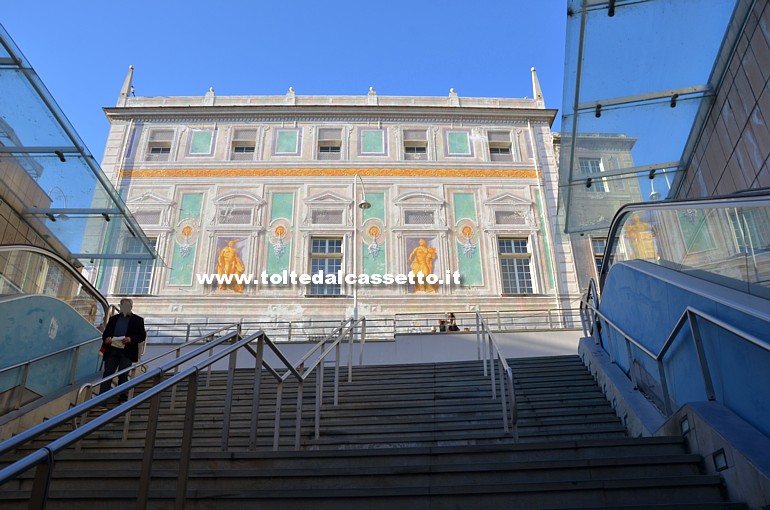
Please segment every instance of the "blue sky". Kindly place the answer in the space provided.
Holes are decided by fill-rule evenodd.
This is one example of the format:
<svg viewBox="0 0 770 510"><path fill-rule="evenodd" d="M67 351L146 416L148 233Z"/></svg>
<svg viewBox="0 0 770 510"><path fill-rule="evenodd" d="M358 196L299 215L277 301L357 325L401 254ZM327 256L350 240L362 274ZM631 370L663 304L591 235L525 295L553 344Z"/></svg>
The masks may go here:
<svg viewBox="0 0 770 510"><path fill-rule="evenodd" d="M532 97L530 67L536 66L548 108L561 108L567 0L435 1L344 2L340 0L279 2L255 1L135 1L81 0L70 2L45 0L8 3L0 16L0 20L35 69L97 160L101 159L109 127L101 108L114 105L129 65L135 65L134 83L137 95L203 95L212 85L218 95L281 95L292 85L297 94L365 94L372 85L380 95L418 95L445 96L453 86L461 97Z"/></svg>

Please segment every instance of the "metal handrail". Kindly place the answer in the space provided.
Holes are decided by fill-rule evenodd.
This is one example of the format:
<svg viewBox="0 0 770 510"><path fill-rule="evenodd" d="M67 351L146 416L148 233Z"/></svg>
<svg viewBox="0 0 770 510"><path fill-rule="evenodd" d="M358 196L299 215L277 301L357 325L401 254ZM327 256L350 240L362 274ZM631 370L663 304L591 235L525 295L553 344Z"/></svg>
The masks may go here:
<svg viewBox="0 0 770 510"><path fill-rule="evenodd" d="M476 316L477 326L476 330L479 353L483 350L483 364L484 376L490 375L491 388L493 400L497 398L497 393L495 377L495 359L500 363L499 377L500 393L502 408L504 430L506 433L511 432L515 442L519 440L517 405L514 387L514 375L492 333L487 320L477 311ZM488 343L483 340L484 335L488 338ZM510 407L510 428L508 413ZM506 386L508 399L506 401ZM489 371L486 369L489 364Z"/></svg>
<svg viewBox="0 0 770 510"><path fill-rule="evenodd" d="M98 380L85 383L80 387L76 398L75 404L80 403L80 399L87 390L91 390L102 383L127 373L132 372L131 377L135 374L136 370L147 366L151 363L170 354L175 352L177 354L176 358L180 357L182 349L196 343L203 341L231 328L237 328L238 324L234 323L232 324L200 336L188 341L149 359L136 363L125 369L116 372L108 376Z"/></svg>
<svg viewBox="0 0 770 510"><path fill-rule="evenodd" d="M144 403L152 399L140 480L140 492L138 503L140 507L146 506L151 468L157 427L157 415L159 411L161 393L188 379L188 390L185 420L180 457L180 465L177 489L177 507L181 507L185 495L192 440L192 426L194 419L198 377L200 371L227 356L232 357L241 348L263 335L259 332L237 341L230 346L164 381L162 379L163 375L178 364L178 360L153 370L134 381L155 379L156 384L138 396L111 410L27 456L0 470L0 485L34 467L37 467L32 490L31 508L44 508L53 471L53 461L56 454ZM87 402L60 415L57 421L68 421L91 407ZM229 340L233 334L218 338L217 343ZM223 429L223 437L229 434L229 422ZM115 388L104 395L116 394L122 388ZM8 451L8 447L3 443L3 450ZM49 424L46 429L52 428ZM15 444L12 449L19 445Z"/></svg>
<svg viewBox="0 0 770 510"><path fill-rule="evenodd" d="M712 376L709 369L699 327L696 320L701 318L765 351L770 353L770 343L731 325L714 316L690 306L686 307L664 343L656 354L652 352L602 313L594 303L589 302L591 286L581 303L593 314L591 328L586 328L593 336L594 326L598 317L620 334L624 338L629 356L629 377L637 387L638 382L632 369L630 344L634 346L655 362L658 368L666 416L671 416L673 411L664 369L664 358L681 330L685 324L689 325L698 358L698 362L706 391L709 400L716 400ZM597 330L598 335L597 344L602 340L601 331ZM607 351L611 358L612 354Z"/></svg>
<svg viewBox="0 0 770 510"><path fill-rule="evenodd" d="M570 327L561 325L566 320L577 320L579 316L579 307L573 308L569 307L551 307L537 309L523 310L519 309L499 310L459 311L454 313L457 326L471 326L468 332L472 331L473 323L476 313L480 313L484 316L488 316L492 321L496 320L498 331L510 329L536 329L541 326L548 329L556 327ZM410 333L427 333L434 326L438 325L434 322L430 322L439 319L448 319L449 312L420 312L418 313L398 313L394 315L394 333L398 334L400 329L408 329ZM541 322L514 323L509 319L523 318L542 318Z"/></svg>
<svg viewBox="0 0 770 510"><path fill-rule="evenodd" d="M28 360L0 369L0 375L6 372L13 370L24 369L21 381L19 385L20 390L16 399L13 409L16 410L20 409L23 396L23 390L26 385L32 364L48 358L74 350L75 352L70 375L70 384L74 384L77 371L78 364L80 360L80 352L82 347L95 342L101 340L101 337L95 337L80 343Z"/></svg>
<svg viewBox="0 0 770 510"><path fill-rule="evenodd" d="M47 257L57 262L66 269L68 273L74 277L98 302L102 304L104 314L103 319L104 324L109 316L109 310L110 306L106 298L79 272L65 259L53 252L46 249L35 246L27 245L12 244L10 245L0 245L0 252L15 251L22 251L34 253Z"/></svg>
<svg viewBox="0 0 770 510"><path fill-rule="evenodd" d="M236 331L223 336L213 342L185 354L179 358L128 381L122 385L116 387L103 394L98 395L70 409L10 438L0 444L0 456L5 454L19 447L56 427L67 423L96 407L105 403L122 392L140 385L149 380L154 376L159 374L164 375L170 370L191 360L211 348L233 339L239 335ZM0 483L4 482L0 478Z"/></svg>
<svg viewBox="0 0 770 510"><path fill-rule="evenodd" d="M259 339L256 352L251 353L256 357L255 376L252 400L252 411L249 449L255 449L258 418L258 406L260 391L261 368L265 367L278 383L276 393L275 416L273 435L273 450L278 450L280 439L280 425L283 385L292 376L298 383L296 410L294 447L297 451L300 446L301 418L304 383L317 368L314 418L314 435L317 440L320 436L320 414L323 397L324 363L330 353L335 351L334 406L338 406L339 394L339 367L341 340L347 336L350 346L350 353L348 361L348 382L352 382L352 354L353 330L366 319L360 319L356 322L349 318L337 327L336 334L332 333L297 362L293 364L282 354L274 342L265 336ZM264 360L264 348L266 344L283 365L286 370L282 375ZM332 337L335 337L310 366L305 368L304 363Z"/></svg>

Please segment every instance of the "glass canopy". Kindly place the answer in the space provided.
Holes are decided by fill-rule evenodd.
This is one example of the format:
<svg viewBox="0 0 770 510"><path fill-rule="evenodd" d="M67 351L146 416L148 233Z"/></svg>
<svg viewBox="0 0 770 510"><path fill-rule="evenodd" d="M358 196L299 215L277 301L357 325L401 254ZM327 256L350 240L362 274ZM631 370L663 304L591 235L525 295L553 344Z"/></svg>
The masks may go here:
<svg viewBox="0 0 770 510"><path fill-rule="evenodd" d="M726 62L749 11L751 0L569 0L560 161L560 216L566 232L582 232L608 228L615 213L625 203L666 199L675 192L678 177L686 166L726 69Z"/></svg>
<svg viewBox="0 0 770 510"><path fill-rule="evenodd" d="M118 194L34 70L2 26L0 24L0 174L15 202L24 205L19 213L39 235L52 241L58 241L73 259L77 259L84 265L94 265L94 259L126 259L151 260L159 257ZM140 241L132 243L130 253L124 253L128 238Z"/></svg>

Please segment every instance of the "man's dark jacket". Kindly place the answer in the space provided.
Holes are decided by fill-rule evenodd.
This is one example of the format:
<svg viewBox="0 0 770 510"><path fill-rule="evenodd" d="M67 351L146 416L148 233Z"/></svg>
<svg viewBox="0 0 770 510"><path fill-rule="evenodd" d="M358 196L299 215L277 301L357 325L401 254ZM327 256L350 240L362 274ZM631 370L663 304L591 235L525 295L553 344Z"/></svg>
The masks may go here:
<svg viewBox="0 0 770 510"><path fill-rule="evenodd" d="M146 337L146 332L144 324L144 319L140 316L132 314L129 317L129 324L125 336L130 337L131 342L124 347L125 354L132 362L137 362L139 357L139 344L145 341ZM103 340L109 337L113 337L115 328L120 314L111 317L102 335ZM108 345L104 354L106 357L113 350L118 349Z"/></svg>

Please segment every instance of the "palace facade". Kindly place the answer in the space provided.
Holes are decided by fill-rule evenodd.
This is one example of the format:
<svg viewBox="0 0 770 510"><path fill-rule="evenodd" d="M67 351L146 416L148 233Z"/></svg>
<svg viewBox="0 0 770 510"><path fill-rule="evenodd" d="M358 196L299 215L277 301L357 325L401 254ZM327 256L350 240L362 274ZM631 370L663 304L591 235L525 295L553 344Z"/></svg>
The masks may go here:
<svg viewBox="0 0 770 510"><path fill-rule="evenodd" d="M445 97L381 97L373 88L362 96L301 96L291 89L283 96L216 96L213 89L201 97L134 97L131 93L133 68L126 78L116 107L104 108L111 125L102 166L166 264L143 265L134 260L98 263L91 274L101 290L113 300L126 295L136 296L137 309L152 317L280 319L358 316L388 317L400 313L522 309L575 308L580 293L569 237L561 233L557 223L558 177L551 126L557 111L547 109L533 68L533 98L462 98L453 90ZM435 275L424 282L375 284L377 277L411 272ZM351 274L349 282L327 279L290 283L275 275L314 275ZM202 283L203 274L254 276L259 282ZM121 241L125 254L136 248L130 235Z"/></svg>

